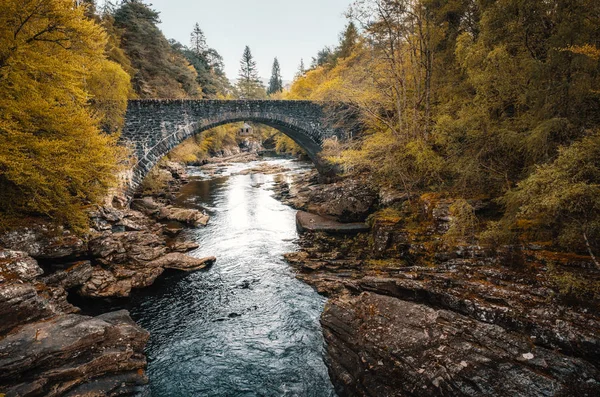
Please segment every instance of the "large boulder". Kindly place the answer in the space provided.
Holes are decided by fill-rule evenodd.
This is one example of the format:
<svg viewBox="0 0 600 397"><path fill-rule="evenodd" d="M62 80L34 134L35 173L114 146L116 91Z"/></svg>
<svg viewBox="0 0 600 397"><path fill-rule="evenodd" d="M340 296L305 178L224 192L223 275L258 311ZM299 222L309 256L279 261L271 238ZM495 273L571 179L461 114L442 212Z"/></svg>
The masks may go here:
<svg viewBox="0 0 600 397"><path fill-rule="evenodd" d="M100 396L117 395L134 392L136 386L148 383L144 371L146 361L143 351L150 334L133 322L125 310L94 317L75 314L57 316L47 321L31 323L0 340L0 393L9 396L48 396L79 395L75 390L87 390L87 395Z"/></svg>
<svg viewBox="0 0 600 397"><path fill-rule="evenodd" d="M364 293L358 297L337 300L329 304L321 317L326 341L330 374L340 396L393 396L402 395L421 396L444 395L477 396L565 396L572 395L591 396L600 395L600 371L593 365L581 359L535 345L527 335L510 332L496 325L487 324L451 311L436 309L420 304L371 293Z"/></svg>
<svg viewBox="0 0 600 397"><path fill-rule="evenodd" d="M378 195L368 184L363 181L350 179L346 179L336 183L320 185L315 186L309 194L308 199L308 212L336 217L340 222L348 223L364 221L373 210L377 203Z"/></svg>

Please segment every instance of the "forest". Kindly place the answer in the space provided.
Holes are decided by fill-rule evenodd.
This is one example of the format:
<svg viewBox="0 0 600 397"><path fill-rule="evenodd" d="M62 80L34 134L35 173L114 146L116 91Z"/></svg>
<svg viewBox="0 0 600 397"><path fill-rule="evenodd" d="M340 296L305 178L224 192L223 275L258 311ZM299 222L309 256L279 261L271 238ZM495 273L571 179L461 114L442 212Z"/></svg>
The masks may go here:
<svg viewBox="0 0 600 397"><path fill-rule="evenodd" d="M190 27L190 42L183 44L167 39L159 29L159 13L142 0L127 0L97 8L93 1L51 0L0 0L0 223L4 228L32 217L46 217L80 232L86 230L86 209L100 201L117 182L116 174L127 165L127 153L116 144L128 98L200 98L303 99L347 103L354 117L347 117L361 133L349 143L327 142L325 155L347 174L362 176L376 186L391 186L412 195L433 194L461 199L454 209L457 234L492 244L538 242L591 256L599 268L600 240L600 4L594 0L357 0L348 8L348 23L337 44L319 51L306 69L303 61L290 88L283 88L277 58L268 88L261 85L249 46L243 51L238 81L234 84L225 76L221 55L209 45L200 25ZM498 210L483 218L472 205L475 199L491 200ZM211 149L192 141L186 157ZM211 141L222 143L227 132L219 131ZM294 146L281 138L280 147Z"/></svg>

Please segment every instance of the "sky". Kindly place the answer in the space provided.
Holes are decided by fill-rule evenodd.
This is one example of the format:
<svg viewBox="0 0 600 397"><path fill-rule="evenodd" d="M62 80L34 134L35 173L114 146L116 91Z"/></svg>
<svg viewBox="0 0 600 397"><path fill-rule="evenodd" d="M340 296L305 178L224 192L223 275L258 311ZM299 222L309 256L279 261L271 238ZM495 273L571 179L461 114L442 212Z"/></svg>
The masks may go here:
<svg viewBox="0 0 600 397"><path fill-rule="evenodd" d="M226 75L231 79L237 78L240 60L245 46L249 45L257 63L260 77L269 79L274 58L279 58L283 80L292 80L297 71L302 57L307 67L320 48L337 44L339 34L344 28L347 22L344 16L352 0L147 0L160 14L161 23L160 27L167 38L189 45L189 37L195 23L199 23L206 36L208 45L216 50L224 57Z"/></svg>

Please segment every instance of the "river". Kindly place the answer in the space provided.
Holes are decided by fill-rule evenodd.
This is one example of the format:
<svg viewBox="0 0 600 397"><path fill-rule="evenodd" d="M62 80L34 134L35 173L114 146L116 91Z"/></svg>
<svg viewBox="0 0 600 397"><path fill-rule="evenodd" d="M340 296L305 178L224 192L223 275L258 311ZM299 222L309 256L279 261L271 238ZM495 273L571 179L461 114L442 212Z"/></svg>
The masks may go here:
<svg viewBox="0 0 600 397"><path fill-rule="evenodd" d="M151 288L134 293L128 307L133 318L152 334L147 347L149 385L143 396L335 396L323 359L324 348L319 318L325 302L311 287L294 278L293 272L282 256L296 249L295 211L274 199L270 190L275 176L259 174L235 175L243 169L254 167L256 162L227 166L222 174L209 180L200 169L191 168L192 181L183 187L178 198L178 206L207 209L211 216L210 224L205 228L186 230L181 237L198 243L201 247L189 254L196 257L215 256L219 259L210 269L190 274L171 274L162 278ZM268 164L283 166L292 169L285 177L310 165L284 159L270 159Z"/></svg>

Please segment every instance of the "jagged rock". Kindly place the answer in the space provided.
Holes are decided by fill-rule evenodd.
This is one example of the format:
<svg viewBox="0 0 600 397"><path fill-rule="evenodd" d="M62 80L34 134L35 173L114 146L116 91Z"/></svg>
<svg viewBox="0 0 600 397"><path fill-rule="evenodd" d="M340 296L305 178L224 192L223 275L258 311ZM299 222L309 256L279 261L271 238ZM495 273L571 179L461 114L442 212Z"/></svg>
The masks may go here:
<svg viewBox="0 0 600 397"><path fill-rule="evenodd" d="M179 208L165 205L156 201L150 197L145 197L141 199L137 199L132 202L132 208L141 212L147 215L163 221L176 221L196 227L201 225L206 226L210 218L209 216L197 210L193 209Z"/></svg>
<svg viewBox="0 0 600 397"><path fill-rule="evenodd" d="M367 186L364 181L348 179L331 184L317 185L309 194L308 212L324 215L334 216L341 222L347 223L364 221L373 209L377 202L377 193Z"/></svg>
<svg viewBox="0 0 600 397"><path fill-rule="evenodd" d="M105 233L89 241L90 254L99 262L107 266L118 264L126 264L132 266L142 265L146 262L154 260L166 253L166 242L162 237L150 232L143 231L139 232Z"/></svg>
<svg viewBox="0 0 600 397"><path fill-rule="evenodd" d="M93 272L93 268L90 261L83 261L70 264L63 270L59 270L41 279L42 282L47 285L60 287L66 290L83 285L86 282L91 278Z"/></svg>
<svg viewBox="0 0 600 397"><path fill-rule="evenodd" d="M48 318L56 315L59 311L53 304L43 297L39 295L34 285L18 280L0 284L0 319L0 335L5 333L18 326L25 324L29 322Z"/></svg>
<svg viewBox="0 0 600 397"><path fill-rule="evenodd" d="M164 269L160 267L149 267L135 270L119 266L115 266L110 271L105 269L99 268L94 269L91 278L77 291L80 295L88 297L100 298L111 297L129 297L133 288L143 288L152 285L158 276L162 274Z"/></svg>
<svg viewBox="0 0 600 397"><path fill-rule="evenodd" d="M479 396L515 396L598 395L600 391L600 371L586 361L534 345L526 335L509 332L498 326L483 323L457 313L375 294L363 293L360 297L334 301L328 305L322 317L331 374L340 396L395 396L402 395L421 396L444 395Z"/></svg>
<svg viewBox="0 0 600 397"><path fill-rule="evenodd" d="M0 235L0 246L10 250L19 251L23 252L36 259L50 259L55 260L76 259L85 256L87 249L87 245L85 241L62 228L40 223L29 227L23 227L15 229Z"/></svg>
<svg viewBox="0 0 600 397"><path fill-rule="evenodd" d="M216 257L196 258L180 253L170 253L148 264L148 266L187 271L191 271L200 270L212 264L216 261Z"/></svg>
<svg viewBox="0 0 600 397"><path fill-rule="evenodd" d="M38 266L37 261L23 252L7 250L0 250L0 283L17 278L24 281L30 281L43 274L43 270Z"/></svg>
<svg viewBox="0 0 600 397"><path fill-rule="evenodd" d="M0 340L0 392L9 396L40 396L82 395L73 392L87 390L85 395L104 396L113 395L114 390L131 390L132 386L145 384L147 380L143 370L147 364L143 351L149 335L133 322L126 311L120 311L99 316L94 318L75 314L58 316L48 321L38 322L29 324ZM123 386L116 385L115 380L120 380Z"/></svg>

